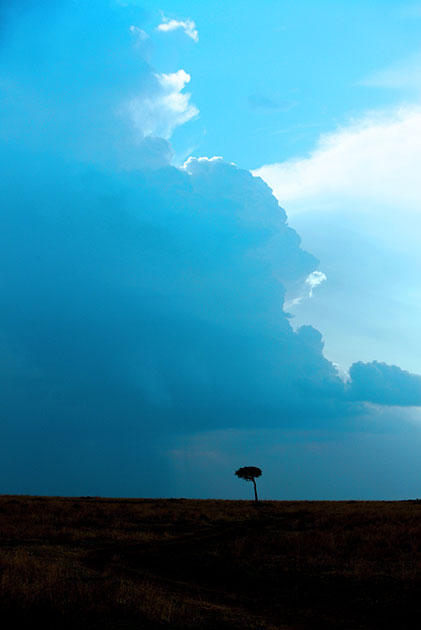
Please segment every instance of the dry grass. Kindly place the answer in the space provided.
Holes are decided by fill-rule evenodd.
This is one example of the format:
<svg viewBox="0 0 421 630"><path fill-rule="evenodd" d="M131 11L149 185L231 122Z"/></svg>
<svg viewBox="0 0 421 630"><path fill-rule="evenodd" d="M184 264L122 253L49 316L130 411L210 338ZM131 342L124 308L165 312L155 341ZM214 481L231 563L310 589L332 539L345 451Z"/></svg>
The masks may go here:
<svg viewBox="0 0 421 630"><path fill-rule="evenodd" d="M45 628L126 628L264 628L268 629L337 628L382 628L409 627L421 614L421 505L416 502L266 502L258 508L246 501L130 500L115 499L18 497L0 497L0 606L7 627L12 624L30 628L39 620Z"/></svg>
<svg viewBox="0 0 421 630"><path fill-rule="evenodd" d="M13 608L39 613L42 618L44 610L48 618L68 620L71 626L80 627L85 625L94 627L98 624L114 627L119 621L126 625L140 620L147 626L176 624L187 626L200 619L193 616L187 601L181 597L170 594L148 579L129 580L107 571L96 574L68 558L65 553L48 558L24 550L5 553L1 561L0 599L7 611L13 601Z"/></svg>

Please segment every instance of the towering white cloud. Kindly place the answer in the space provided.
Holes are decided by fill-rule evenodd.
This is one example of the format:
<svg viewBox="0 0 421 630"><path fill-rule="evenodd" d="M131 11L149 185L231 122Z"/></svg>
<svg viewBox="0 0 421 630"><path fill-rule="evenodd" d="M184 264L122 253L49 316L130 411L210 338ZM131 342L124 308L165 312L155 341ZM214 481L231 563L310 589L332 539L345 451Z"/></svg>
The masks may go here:
<svg viewBox="0 0 421 630"><path fill-rule="evenodd" d="M302 303L295 310L299 323L310 321L326 333L328 356L346 370L352 362L377 360L400 365L413 372L420 372L421 341L417 325L421 315L421 297L419 291L421 264L419 237L421 226L421 182L418 166L421 160L421 106L415 104L386 111L371 112L322 137L310 156L264 166L256 171L272 188L280 203L287 207L291 223L298 229L307 248L316 253L329 280L316 303Z"/></svg>
<svg viewBox="0 0 421 630"><path fill-rule="evenodd" d="M379 203L389 207L393 202L405 211L420 212L421 184L418 167L421 157L421 106L398 107L393 112L374 112L337 130L322 137L318 145L309 157L294 159L282 163L265 165L255 171L256 175L260 176L271 186L279 200L293 210L299 212L301 208L323 208L327 210L343 206L344 199L348 205L356 201L366 203L365 212L378 211Z"/></svg>

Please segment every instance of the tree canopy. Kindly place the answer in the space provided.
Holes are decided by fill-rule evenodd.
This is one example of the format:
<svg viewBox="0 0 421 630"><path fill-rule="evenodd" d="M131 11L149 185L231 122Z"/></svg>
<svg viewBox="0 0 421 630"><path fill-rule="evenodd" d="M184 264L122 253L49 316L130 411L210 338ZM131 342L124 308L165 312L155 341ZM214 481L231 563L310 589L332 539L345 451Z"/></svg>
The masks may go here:
<svg viewBox="0 0 421 630"><path fill-rule="evenodd" d="M260 468L251 466L245 466L247 467L242 467L238 469L235 473L236 476L247 481L254 481L252 480L259 477L262 475L262 471Z"/></svg>
<svg viewBox="0 0 421 630"><path fill-rule="evenodd" d="M254 487L255 501L258 502L257 488L255 479L261 476L262 472L260 468L251 466L245 466L247 467L242 467L235 471L235 475L240 478L247 481L251 481Z"/></svg>

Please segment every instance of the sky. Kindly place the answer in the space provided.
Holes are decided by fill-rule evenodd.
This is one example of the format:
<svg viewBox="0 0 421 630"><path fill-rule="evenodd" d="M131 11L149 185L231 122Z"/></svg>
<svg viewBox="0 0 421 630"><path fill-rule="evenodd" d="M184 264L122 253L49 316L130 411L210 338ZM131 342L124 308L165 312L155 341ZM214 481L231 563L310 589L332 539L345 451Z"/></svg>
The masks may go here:
<svg viewBox="0 0 421 630"><path fill-rule="evenodd" d="M270 499L405 499L420 494L421 398L420 274L421 187L417 169L421 153L421 4L394 1L354 2L266 1L259 6L247 1L67 0L2 2L0 6L0 142L2 230L0 236L0 492L26 494L251 498L252 488L233 476L243 464L261 467L260 497Z"/></svg>

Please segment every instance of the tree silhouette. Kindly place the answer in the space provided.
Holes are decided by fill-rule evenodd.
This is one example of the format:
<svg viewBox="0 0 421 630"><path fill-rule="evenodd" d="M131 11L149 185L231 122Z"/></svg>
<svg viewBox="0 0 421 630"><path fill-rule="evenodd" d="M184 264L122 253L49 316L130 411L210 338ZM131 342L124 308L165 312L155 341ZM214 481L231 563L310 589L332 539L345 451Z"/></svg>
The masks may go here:
<svg viewBox="0 0 421 630"><path fill-rule="evenodd" d="M245 466L247 467L242 467L235 471L235 475L239 478L248 481L252 481L254 486L255 502L258 502L257 488L255 479L261 476L262 472L260 468L251 466Z"/></svg>

